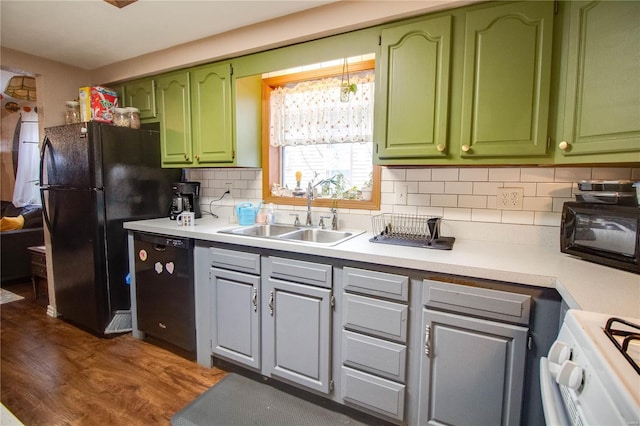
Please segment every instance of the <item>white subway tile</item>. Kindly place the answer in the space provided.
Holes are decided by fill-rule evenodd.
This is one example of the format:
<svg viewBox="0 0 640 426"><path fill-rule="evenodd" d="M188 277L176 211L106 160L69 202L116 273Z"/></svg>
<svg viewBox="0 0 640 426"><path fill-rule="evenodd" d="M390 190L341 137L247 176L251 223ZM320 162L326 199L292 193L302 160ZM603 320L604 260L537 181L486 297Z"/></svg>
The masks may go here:
<svg viewBox="0 0 640 426"><path fill-rule="evenodd" d="M406 181L406 169L396 168L391 168L383 167L381 170L381 177L383 180L400 181Z"/></svg>
<svg viewBox="0 0 640 426"><path fill-rule="evenodd" d="M255 180L257 177L257 172L254 170L241 170L240 173L241 179L246 180Z"/></svg>
<svg viewBox="0 0 640 426"><path fill-rule="evenodd" d="M482 209L486 209L487 205L487 196L473 195L458 195L458 207L467 208Z"/></svg>
<svg viewBox="0 0 640 426"><path fill-rule="evenodd" d="M429 206L430 204L430 195L428 194L415 194L409 193L407 196L407 205L418 206Z"/></svg>
<svg viewBox="0 0 640 426"><path fill-rule="evenodd" d="M420 169L406 169L406 180L411 181L426 181L431 180L432 170L429 168L424 168Z"/></svg>
<svg viewBox="0 0 640 426"><path fill-rule="evenodd" d="M532 225L534 221L534 212L530 211L518 211L502 210L502 223L519 224L527 224Z"/></svg>
<svg viewBox="0 0 640 426"><path fill-rule="evenodd" d="M473 182L445 182L445 194L473 194Z"/></svg>
<svg viewBox="0 0 640 426"><path fill-rule="evenodd" d="M489 170L489 181L520 181L520 168L493 168Z"/></svg>
<svg viewBox="0 0 640 426"><path fill-rule="evenodd" d="M443 219L447 220L464 221L471 221L471 209L459 208L445 208L444 211Z"/></svg>
<svg viewBox="0 0 640 426"><path fill-rule="evenodd" d="M548 211L548 212L552 211L552 197L523 197L523 210L528 211Z"/></svg>
<svg viewBox="0 0 640 426"><path fill-rule="evenodd" d="M527 167L521 169L521 173L520 181L525 182L554 182L555 169L550 167L548 168L537 167L533 168L525 168Z"/></svg>
<svg viewBox="0 0 640 426"><path fill-rule="evenodd" d="M404 183L407 185L407 192L410 193L419 193L419 182L412 181L408 181Z"/></svg>
<svg viewBox="0 0 640 426"><path fill-rule="evenodd" d="M553 212L535 212L534 223L535 225L544 226L553 226L560 227L561 215L562 214Z"/></svg>
<svg viewBox="0 0 640 426"><path fill-rule="evenodd" d="M577 182L581 180L587 180L591 179L591 168L587 167L569 167L567 168L561 167L556 168L555 179L556 182L568 182L572 183Z"/></svg>
<svg viewBox="0 0 640 426"><path fill-rule="evenodd" d="M242 172L238 169L229 169L227 172L227 179L234 180L241 180L242 178Z"/></svg>
<svg viewBox="0 0 640 426"><path fill-rule="evenodd" d="M394 182L392 181L382 181L381 184L381 192L384 193L392 193L394 190Z"/></svg>
<svg viewBox="0 0 640 426"><path fill-rule="evenodd" d="M502 218L502 211L498 210L473 208L472 213L471 220L475 222L487 222L500 223Z"/></svg>
<svg viewBox="0 0 640 426"><path fill-rule="evenodd" d="M417 213L421 215L428 216L443 216L444 212L444 208L442 207L418 207Z"/></svg>
<svg viewBox="0 0 640 426"><path fill-rule="evenodd" d="M408 206L394 205L393 208L393 213L402 214L410 214L414 215L417 214L417 206Z"/></svg>
<svg viewBox="0 0 640 426"><path fill-rule="evenodd" d="M570 197L572 193L573 183L538 183L537 186L536 196L562 197Z"/></svg>
<svg viewBox="0 0 640 426"><path fill-rule="evenodd" d="M490 209L497 209L497 196L488 196L487 199L487 208Z"/></svg>
<svg viewBox="0 0 640 426"><path fill-rule="evenodd" d="M432 171L432 181L458 181L459 170L458 168L434 168Z"/></svg>
<svg viewBox="0 0 640 426"><path fill-rule="evenodd" d="M459 181L466 181L479 182L488 181L489 168L461 168L459 171Z"/></svg>
<svg viewBox="0 0 640 426"><path fill-rule="evenodd" d="M631 178L631 168L601 167L597 167L592 169L592 178L600 180L626 180Z"/></svg>
<svg viewBox="0 0 640 426"><path fill-rule="evenodd" d="M457 195L432 194L431 197L431 206L442 207L457 207Z"/></svg>
<svg viewBox="0 0 640 426"><path fill-rule="evenodd" d="M473 194L478 195L497 195L497 187L502 187L502 182L475 182L473 185Z"/></svg>
<svg viewBox="0 0 640 426"><path fill-rule="evenodd" d="M418 192L422 193L435 194L440 194L444 193L445 187L445 182L419 182Z"/></svg>
<svg viewBox="0 0 640 426"><path fill-rule="evenodd" d="M390 206L394 205L395 201L395 193L393 192L386 192L381 194L381 204L392 205Z"/></svg>

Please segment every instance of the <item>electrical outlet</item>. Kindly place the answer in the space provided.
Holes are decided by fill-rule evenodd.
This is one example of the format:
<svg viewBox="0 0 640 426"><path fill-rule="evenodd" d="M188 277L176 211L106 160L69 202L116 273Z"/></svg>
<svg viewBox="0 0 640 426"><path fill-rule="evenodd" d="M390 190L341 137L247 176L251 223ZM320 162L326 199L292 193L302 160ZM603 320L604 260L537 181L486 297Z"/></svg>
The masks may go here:
<svg viewBox="0 0 640 426"><path fill-rule="evenodd" d="M504 210L522 210L523 188L497 188L497 209Z"/></svg>
<svg viewBox="0 0 640 426"><path fill-rule="evenodd" d="M395 187L395 195L394 204L399 205L406 205L407 201L407 197L408 187L407 185L397 184Z"/></svg>
<svg viewBox="0 0 640 426"><path fill-rule="evenodd" d="M225 184L226 188L226 191L230 192L229 193L229 198L233 198L232 188L233 184L230 182L226 182Z"/></svg>

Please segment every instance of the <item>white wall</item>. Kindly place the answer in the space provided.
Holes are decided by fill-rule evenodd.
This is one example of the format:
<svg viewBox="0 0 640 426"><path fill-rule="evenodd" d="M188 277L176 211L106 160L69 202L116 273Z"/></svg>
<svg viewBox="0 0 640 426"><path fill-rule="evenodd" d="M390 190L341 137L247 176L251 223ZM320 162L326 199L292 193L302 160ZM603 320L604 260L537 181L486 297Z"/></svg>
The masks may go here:
<svg viewBox="0 0 640 426"><path fill-rule="evenodd" d="M381 207L380 211L339 209L339 224L340 228L365 229L371 233L371 216L383 213L395 213L417 215L433 215L443 217L442 235L486 241L503 241L526 244L558 247L560 218L563 202L574 200L575 182L585 179L602 179L606 180L625 179L640 180L640 168L616 167L498 167L463 168L452 167L426 167L422 168L383 168ZM201 182L201 203L203 211L211 211L233 221L232 206L242 202L260 203L262 173L260 169L195 169L187 171L189 180ZM515 187L524 189L523 209L515 211L497 209L496 191L497 187ZM276 217L277 222L292 223L291 213L305 211L306 207L283 206L277 206ZM406 202L395 204L395 193L399 185L408 186ZM226 191L226 182L233 182L232 198L226 197L219 201L215 201ZM327 208L313 208L315 222L319 220L320 212L326 214Z"/></svg>

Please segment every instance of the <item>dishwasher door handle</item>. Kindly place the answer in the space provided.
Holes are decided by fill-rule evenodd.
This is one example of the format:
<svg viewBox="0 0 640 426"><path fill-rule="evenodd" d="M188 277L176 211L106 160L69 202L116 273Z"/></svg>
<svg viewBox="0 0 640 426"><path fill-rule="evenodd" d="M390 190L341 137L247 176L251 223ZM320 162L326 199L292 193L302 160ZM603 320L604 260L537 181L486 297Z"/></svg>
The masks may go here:
<svg viewBox="0 0 640 426"><path fill-rule="evenodd" d="M152 246L155 251L159 251L162 252L166 251L167 246L165 245L158 244L154 243L153 246Z"/></svg>

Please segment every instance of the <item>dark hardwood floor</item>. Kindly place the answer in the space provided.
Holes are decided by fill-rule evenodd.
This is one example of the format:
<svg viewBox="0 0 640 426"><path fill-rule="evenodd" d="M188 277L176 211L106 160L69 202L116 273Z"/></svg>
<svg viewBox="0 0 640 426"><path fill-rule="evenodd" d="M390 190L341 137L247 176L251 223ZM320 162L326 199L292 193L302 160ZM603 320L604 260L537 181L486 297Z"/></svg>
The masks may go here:
<svg viewBox="0 0 640 426"><path fill-rule="evenodd" d="M20 283L2 284L3 288L25 297L25 299L0 305L0 400L19 420L28 425L168 425L172 415L220 380L226 373L218 368L208 369L151 344L133 338L130 333L107 339L96 337L65 322L46 315L47 297L45 290L35 301L31 281Z"/></svg>

